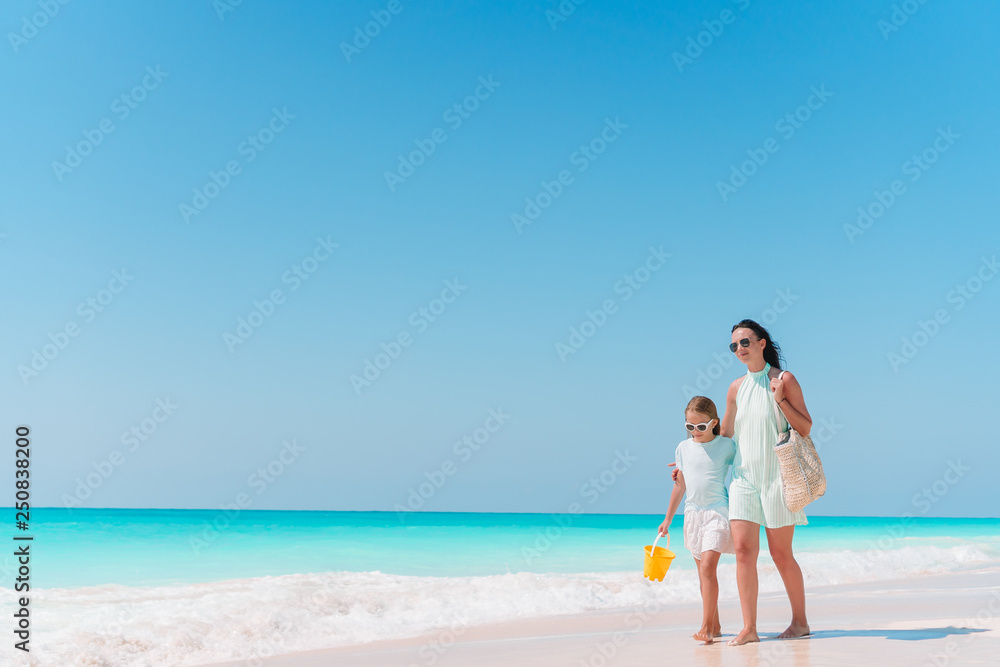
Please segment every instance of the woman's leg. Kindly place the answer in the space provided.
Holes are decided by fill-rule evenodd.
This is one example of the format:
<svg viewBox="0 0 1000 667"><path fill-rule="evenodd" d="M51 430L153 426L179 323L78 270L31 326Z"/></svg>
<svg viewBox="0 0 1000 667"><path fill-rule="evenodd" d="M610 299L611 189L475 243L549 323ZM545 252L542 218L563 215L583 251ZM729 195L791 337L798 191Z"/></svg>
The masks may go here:
<svg viewBox="0 0 1000 667"><path fill-rule="evenodd" d="M760 641L756 630L758 589L757 562L759 551L759 542L760 524L742 520L732 520L730 524L737 559L737 582L744 624L743 628L736 638L730 641L728 645L738 645Z"/></svg>
<svg viewBox="0 0 1000 667"><path fill-rule="evenodd" d="M706 551L701 554L702 556L699 567L700 586L703 602L703 620L701 629L693 635L695 639L709 643L720 634L718 612L718 604L719 586L717 576L717 567L721 553L714 551Z"/></svg>
<svg viewBox="0 0 1000 667"><path fill-rule="evenodd" d="M795 525L774 529L766 529L768 545L771 556L782 578L792 609L792 618L790 626L777 637L782 639L800 637L810 634L806 613L804 583L801 571L793 555L792 542Z"/></svg>

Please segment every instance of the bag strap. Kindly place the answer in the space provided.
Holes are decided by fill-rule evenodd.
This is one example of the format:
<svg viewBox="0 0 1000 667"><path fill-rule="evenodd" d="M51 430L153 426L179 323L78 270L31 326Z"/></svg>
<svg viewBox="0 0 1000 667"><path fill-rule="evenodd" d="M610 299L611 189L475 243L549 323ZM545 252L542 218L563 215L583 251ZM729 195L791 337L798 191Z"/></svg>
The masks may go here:
<svg viewBox="0 0 1000 667"><path fill-rule="evenodd" d="M779 439L783 432L781 426L783 414L774 398L773 392L771 392L772 405L774 413L776 426ZM778 380L781 378L785 371L782 369L778 376ZM791 426L789 422L789 427Z"/></svg>

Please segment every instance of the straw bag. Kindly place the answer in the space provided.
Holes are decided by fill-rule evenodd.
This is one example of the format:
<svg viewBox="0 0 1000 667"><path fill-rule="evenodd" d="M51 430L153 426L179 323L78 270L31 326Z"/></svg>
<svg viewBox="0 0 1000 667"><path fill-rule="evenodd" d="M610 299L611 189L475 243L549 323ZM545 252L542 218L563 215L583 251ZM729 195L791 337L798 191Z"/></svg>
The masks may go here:
<svg viewBox="0 0 1000 667"><path fill-rule="evenodd" d="M779 431L777 444L773 447L779 462L783 498L786 506L792 512L798 512L825 493L827 484L821 461L811 438L795 431L789 423L789 430L783 434ZM772 401L776 422L780 430L781 415L772 393ZM779 380L785 370L779 374Z"/></svg>

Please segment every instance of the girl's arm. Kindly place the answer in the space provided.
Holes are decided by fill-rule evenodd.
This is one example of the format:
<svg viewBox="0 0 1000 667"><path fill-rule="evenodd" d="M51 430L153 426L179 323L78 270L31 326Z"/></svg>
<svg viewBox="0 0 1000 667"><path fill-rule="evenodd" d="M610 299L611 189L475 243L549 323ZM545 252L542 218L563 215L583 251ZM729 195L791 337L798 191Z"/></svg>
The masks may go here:
<svg viewBox="0 0 1000 667"><path fill-rule="evenodd" d="M791 427L804 436L808 436L812 425L812 420L806 407L802 390L797 380L791 373L786 371L781 377L772 379L771 387L774 392L774 398Z"/></svg>
<svg viewBox="0 0 1000 667"><path fill-rule="evenodd" d="M659 536L667 535L669 526L672 521L686 490L683 472L679 470L676 470L677 477L672 492L666 517L659 529Z"/></svg>

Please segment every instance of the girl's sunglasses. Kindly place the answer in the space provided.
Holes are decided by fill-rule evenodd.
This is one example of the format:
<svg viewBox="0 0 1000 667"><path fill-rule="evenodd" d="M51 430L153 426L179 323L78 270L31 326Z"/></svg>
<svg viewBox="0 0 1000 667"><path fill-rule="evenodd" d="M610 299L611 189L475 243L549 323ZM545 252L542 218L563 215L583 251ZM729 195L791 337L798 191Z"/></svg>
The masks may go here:
<svg viewBox="0 0 1000 667"><path fill-rule="evenodd" d="M749 348L751 341L749 338L744 338L739 341L739 345L744 348ZM735 353L737 349L737 343L734 342L729 345L731 352Z"/></svg>
<svg viewBox="0 0 1000 667"><path fill-rule="evenodd" d="M709 427L715 420L713 419L708 422L697 424L693 424L685 421L685 427L688 432L694 432L696 428L700 432L705 432Z"/></svg>

